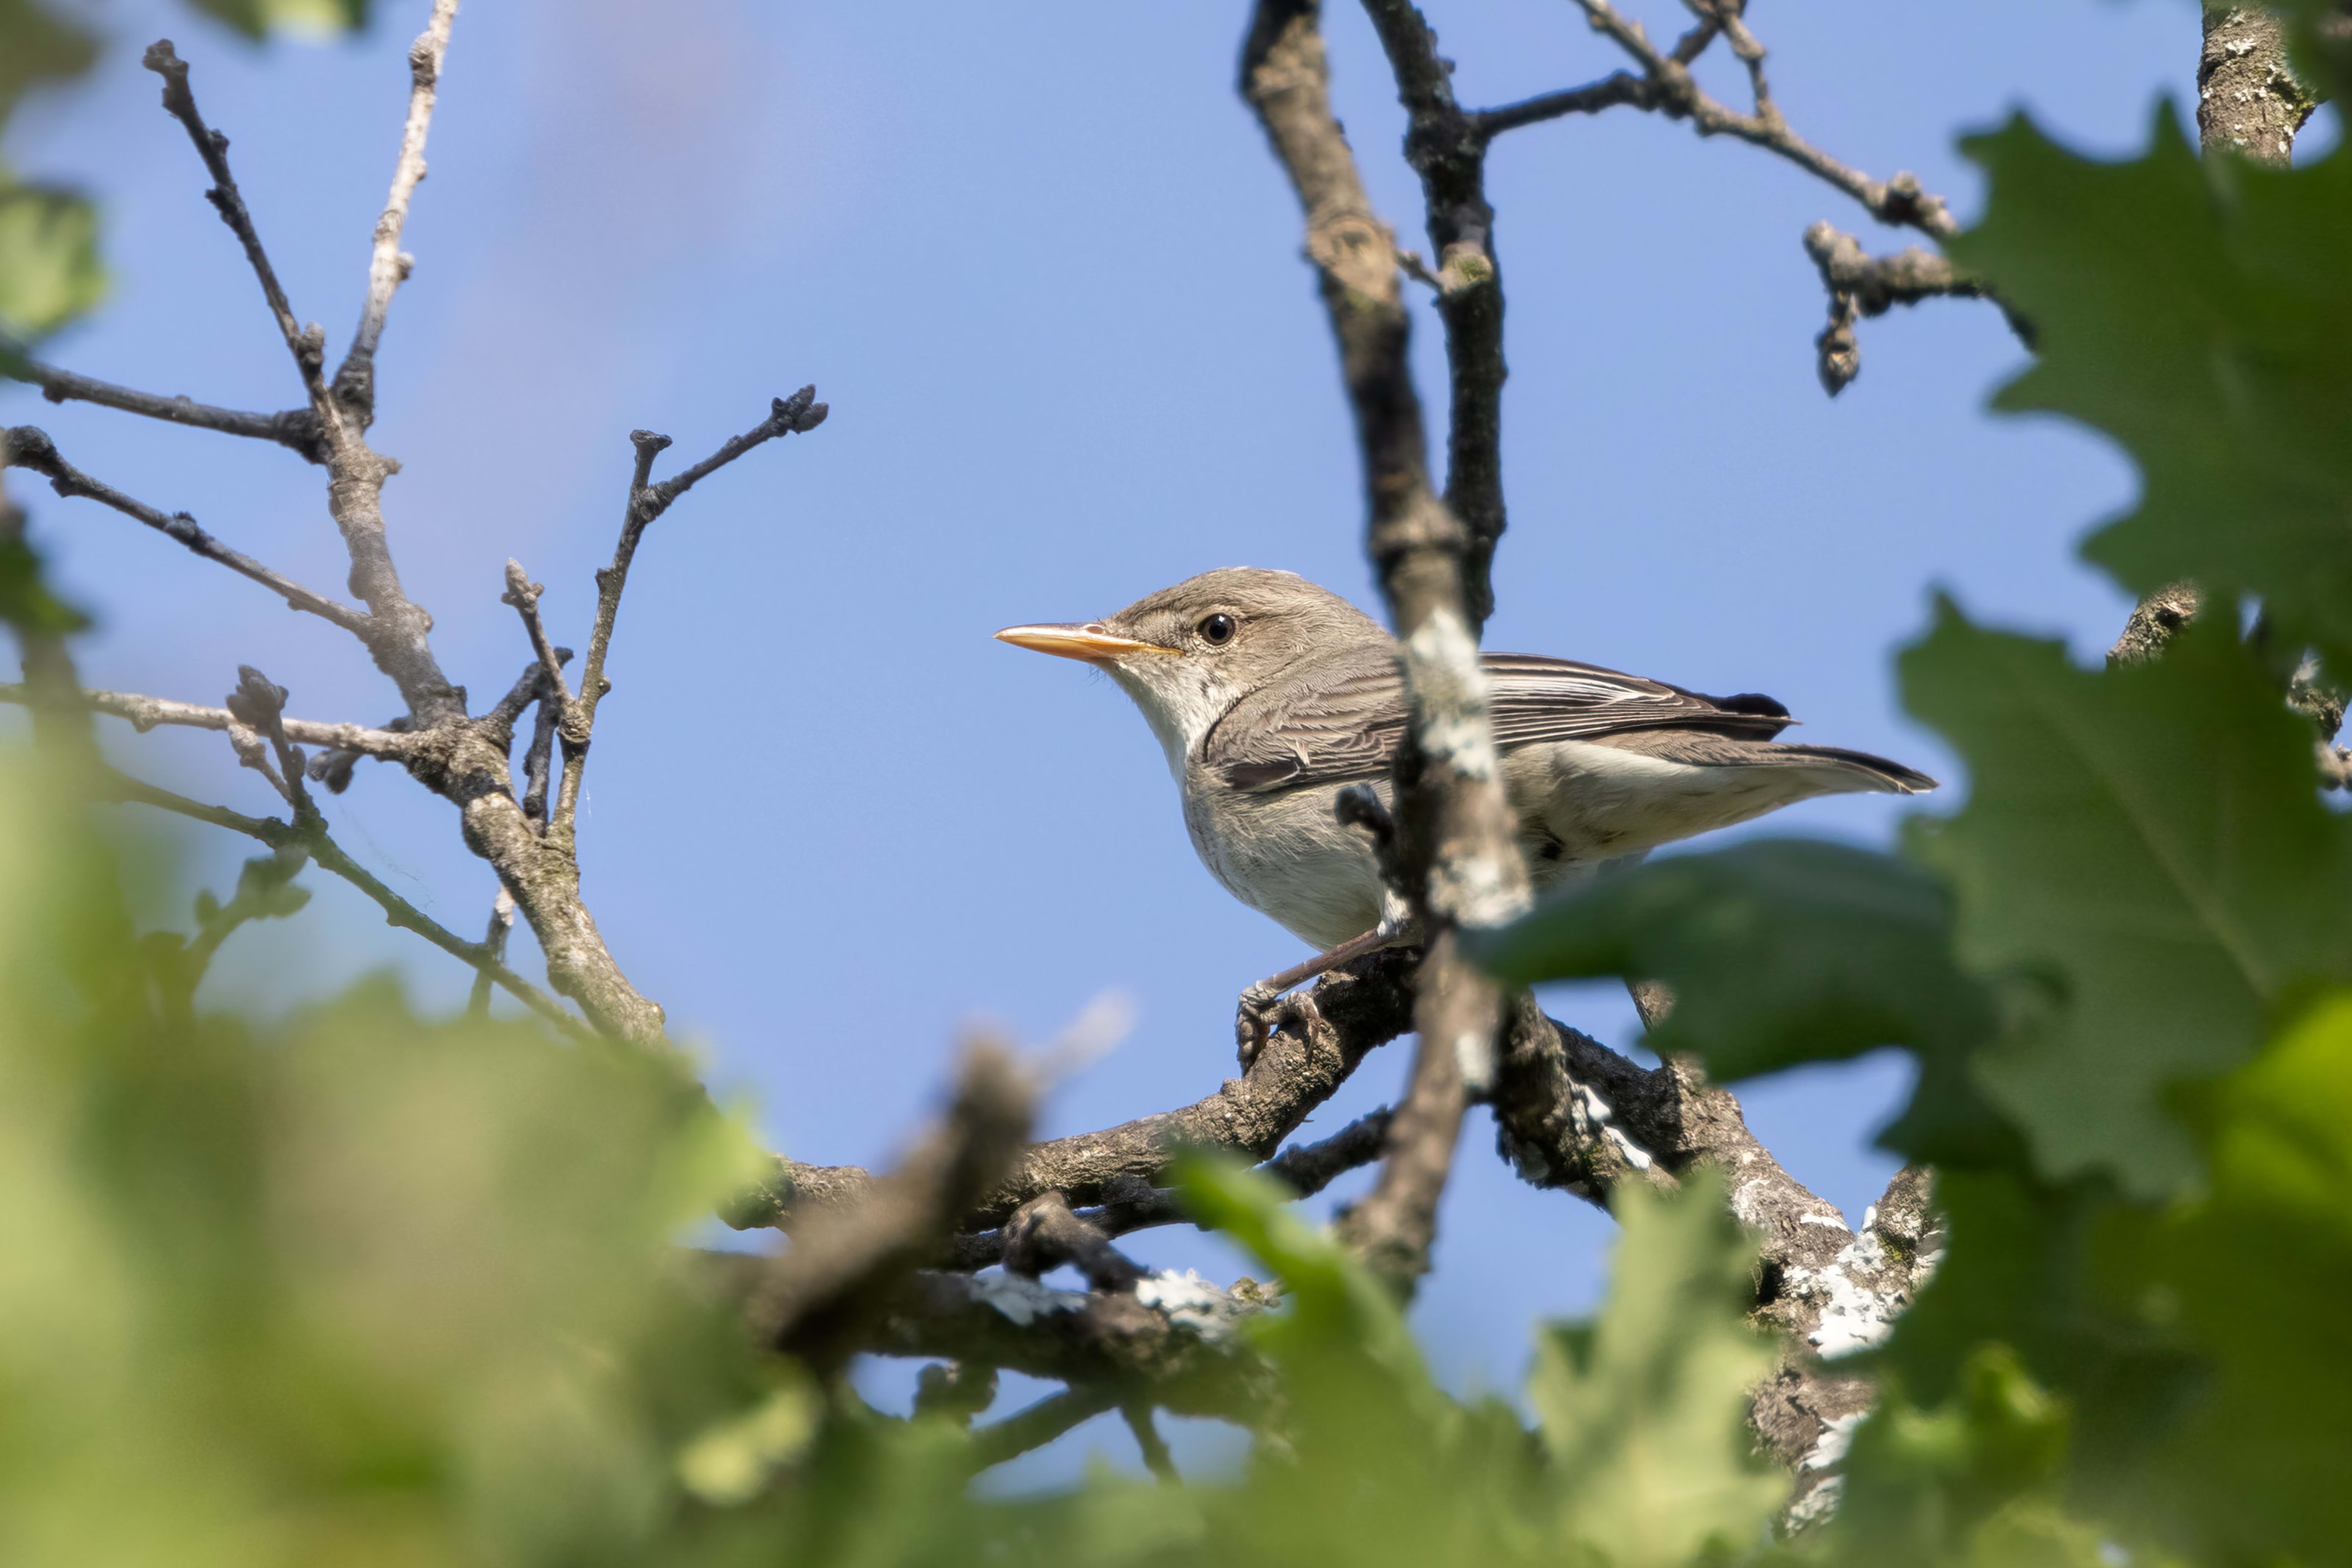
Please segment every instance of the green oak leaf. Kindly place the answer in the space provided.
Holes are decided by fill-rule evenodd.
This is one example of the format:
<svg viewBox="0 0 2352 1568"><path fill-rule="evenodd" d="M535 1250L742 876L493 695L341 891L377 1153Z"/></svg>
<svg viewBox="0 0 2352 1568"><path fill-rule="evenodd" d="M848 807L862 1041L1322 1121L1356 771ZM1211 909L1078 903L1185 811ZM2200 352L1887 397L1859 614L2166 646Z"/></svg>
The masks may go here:
<svg viewBox="0 0 2352 1568"><path fill-rule="evenodd" d="M2135 509L2088 539L2084 553L2138 595L2185 577L2215 593L2259 595L2274 629L2288 646L2318 647L2328 668L2352 673L2352 291L2343 285L2352 247L2352 149L2287 172L2233 159L2202 161L2169 108L2159 108L2146 154L2113 163L2070 154L2022 117L1962 144L1990 177L1985 219L1947 245L1955 259L1991 279L2004 301L2036 325L2036 360L1994 398L2001 411L2061 413L2112 436L2135 459L2144 482Z"/></svg>
<svg viewBox="0 0 2352 1568"><path fill-rule="evenodd" d="M2178 637L2159 662L2095 672L2072 664L2061 644L1979 629L1944 601L1929 635L1901 656L1901 679L1909 710L1941 731L1969 761L1973 792L1964 810L1918 838L1919 852L1948 878L1959 896L1961 958L1983 976L2037 979L2055 1001L1977 1057L1978 1079L2030 1139L2042 1171L2057 1180L2104 1168L2136 1194L2156 1196L2192 1185L2198 1167L2189 1136L2165 1110L2171 1086L2220 1076L2250 1058L2276 1009L2304 984L2352 969L2352 869L2344 821L2325 809L2315 788L2308 726L2289 712L2233 627L2208 616Z"/></svg>
<svg viewBox="0 0 2352 1568"><path fill-rule="evenodd" d="M248 37L258 39L277 30L316 37L353 30L366 25L371 0L189 0L194 8L225 23Z"/></svg>
<svg viewBox="0 0 2352 1568"><path fill-rule="evenodd" d="M2146 1505L2185 1516L2185 1526L2217 1561L2343 1563L2352 1536L2352 1431L2341 1415L2352 1404L2352 1355L2347 1355L2346 1304L2352 1301L2352 994L2332 994L2252 1065L2220 1087L2205 1107L2211 1193L2149 1239L2149 1270L2210 1357L2210 1373L2180 1418L2166 1423L2166 1461Z"/></svg>
<svg viewBox="0 0 2352 1568"><path fill-rule="evenodd" d="M0 123L4 123L26 91L37 84L81 75L96 58L96 39L89 30L55 14L39 0L0 0Z"/></svg>
<svg viewBox="0 0 2352 1568"><path fill-rule="evenodd" d="M1648 1042L1659 1053L1697 1057L1714 1079L1728 1082L1806 1062L1843 1060L1890 1044L1912 1048L1923 1068L1911 1107L1881 1140L1911 1158L1974 1164L1997 1156L2011 1138L1969 1078L1967 1056L1996 1032L1991 994L1955 961L1950 892L1932 872L1884 853L1812 840L1769 839L1645 863L1559 893L1507 928L1471 936L1472 952L1509 984L1612 974L1667 984L1677 1000Z"/></svg>
<svg viewBox="0 0 2352 1568"><path fill-rule="evenodd" d="M1759 1461L1746 1421L1750 1392L1774 1364L1774 1348L1748 1322L1755 1248L1728 1216L1719 1173L1702 1167L1671 1197L1630 1182L1620 1187L1613 1207L1624 1228L1616 1250L1611 1291L1598 1317L1587 1325L1552 1328L1541 1338L1528 1391L1557 1478L1556 1507L1564 1536L1615 1568L1664 1568L1739 1550L1760 1539L1787 1494L1787 1478Z"/></svg>
<svg viewBox="0 0 2352 1568"><path fill-rule="evenodd" d="M0 168L0 353L7 337L29 342L49 333L91 308L105 292L106 275L97 249L97 216L90 203L74 192L14 181Z"/></svg>

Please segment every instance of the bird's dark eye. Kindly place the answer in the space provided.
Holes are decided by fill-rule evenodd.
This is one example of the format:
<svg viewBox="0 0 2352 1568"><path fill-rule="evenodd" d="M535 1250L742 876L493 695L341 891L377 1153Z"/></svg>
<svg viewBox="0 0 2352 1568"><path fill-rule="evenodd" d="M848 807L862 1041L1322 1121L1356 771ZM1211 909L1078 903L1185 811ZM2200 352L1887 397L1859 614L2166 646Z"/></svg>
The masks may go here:
<svg viewBox="0 0 2352 1568"><path fill-rule="evenodd" d="M1220 647L1231 641L1237 629L1237 622L1231 615L1220 612L1209 616L1199 623L1197 629L1202 639L1213 647Z"/></svg>

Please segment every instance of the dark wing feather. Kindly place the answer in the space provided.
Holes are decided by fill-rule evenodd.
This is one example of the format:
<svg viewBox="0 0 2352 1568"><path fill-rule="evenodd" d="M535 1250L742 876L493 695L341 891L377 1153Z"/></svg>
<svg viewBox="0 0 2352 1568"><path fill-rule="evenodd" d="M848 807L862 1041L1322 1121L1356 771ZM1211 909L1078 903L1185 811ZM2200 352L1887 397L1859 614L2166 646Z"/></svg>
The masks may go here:
<svg viewBox="0 0 2352 1568"><path fill-rule="evenodd" d="M1404 720L1402 681L1386 649L1370 649L1309 678L1245 700L1215 726L1204 742L1203 761L1234 787L1256 793L1379 777L1388 772ZM1754 693L1718 700L1601 667L1528 655L1491 654L1482 657L1489 681L1495 737L1500 750L1652 729L1687 729L1761 741L1770 739L1794 721L1780 703Z"/></svg>

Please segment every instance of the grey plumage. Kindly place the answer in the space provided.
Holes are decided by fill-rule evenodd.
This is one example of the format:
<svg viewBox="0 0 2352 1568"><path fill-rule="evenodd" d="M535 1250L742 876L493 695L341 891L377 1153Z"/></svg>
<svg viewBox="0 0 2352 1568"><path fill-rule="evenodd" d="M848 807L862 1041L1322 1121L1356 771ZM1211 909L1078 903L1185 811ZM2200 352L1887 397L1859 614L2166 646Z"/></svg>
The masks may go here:
<svg viewBox="0 0 2352 1568"><path fill-rule="evenodd" d="M1349 784L1369 783L1383 794L1405 719L1404 693L1387 632L1345 600L1288 573L1234 567L1201 574L1088 626L1008 627L1004 640L1101 664L1138 703L1160 740L1181 790L1188 828L1202 861L1232 893L1320 948L1334 947L1398 916L1385 900L1368 846L1335 818L1336 795ZM1748 820L1802 798L1841 792L1917 793L1936 787L1927 775L1869 753L1775 741L1794 721L1779 702L1754 693L1719 699L1595 666L1524 655L1485 655L1500 772L1520 820L1528 869L1538 892L1677 838Z"/></svg>

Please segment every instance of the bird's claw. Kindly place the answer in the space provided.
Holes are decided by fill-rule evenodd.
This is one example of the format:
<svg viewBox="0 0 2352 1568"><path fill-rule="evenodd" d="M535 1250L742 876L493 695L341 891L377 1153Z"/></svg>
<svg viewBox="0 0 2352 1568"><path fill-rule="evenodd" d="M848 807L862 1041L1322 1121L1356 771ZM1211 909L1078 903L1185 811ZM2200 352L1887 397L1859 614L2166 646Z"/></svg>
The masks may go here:
<svg viewBox="0 0 2352 1568"><path fill-rule="evenodd" d="M1237 1001L1235 1028L1238 1059L1245 1073L1267 1043L1275 1027L1282 993L1262 982L1244 988Z"/></svg>
<svg viewBox="0 0 2352 1568"><path fill-rule="evenodd" d="M1308 989L1283 993L1262 982L1246 988L1238 998L1235 1028L1240 1064L1245 1073L1254 1064L1277 1027L1283 1027L1298 1037L1311 1042L1322 1037L1328 1027Z"/></svg>

